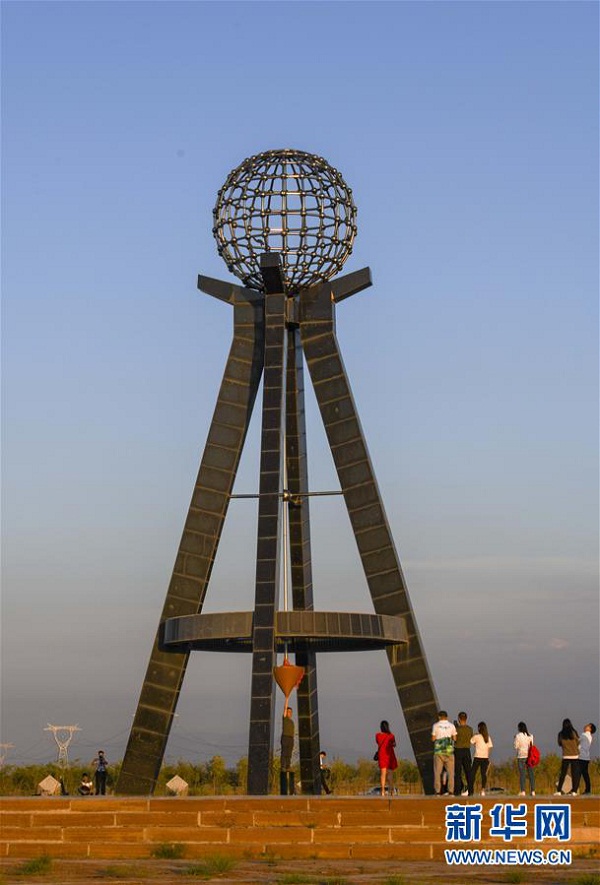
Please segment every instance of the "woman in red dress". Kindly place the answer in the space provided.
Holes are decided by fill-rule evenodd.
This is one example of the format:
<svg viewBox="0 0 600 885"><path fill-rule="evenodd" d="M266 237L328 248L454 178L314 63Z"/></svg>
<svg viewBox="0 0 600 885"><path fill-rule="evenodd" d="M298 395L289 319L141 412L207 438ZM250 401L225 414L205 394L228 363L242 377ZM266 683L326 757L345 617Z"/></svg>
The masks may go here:
<svg viewBox="0 0 600 885"><path fill-rule="evenodd" d="M385 795L386 783L388 771L390 772L390 796L392 792L393 772L398 766L394 749L396 745L395 736L390 730L388 722L384 720L380 724L380 730L375 737L378 749L376 758L380 769L381 779L381 796Z"/></svg>

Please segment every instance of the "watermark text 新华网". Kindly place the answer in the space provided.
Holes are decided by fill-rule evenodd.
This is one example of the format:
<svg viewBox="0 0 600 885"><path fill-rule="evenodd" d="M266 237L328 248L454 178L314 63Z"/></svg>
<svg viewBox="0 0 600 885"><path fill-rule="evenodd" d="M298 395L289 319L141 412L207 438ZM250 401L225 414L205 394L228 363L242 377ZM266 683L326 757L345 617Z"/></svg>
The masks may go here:
<svg viewBox="0 0 600 885"><path fill-rule="evenodd" d="M569 848L519 848L515 846L500 848L449 848L445 850L446 863L453 865L546 865L555 866L572 864L572 854ZM496 803L487 813L491 821L487 835L491 839L500 839L505 843L511 843L516 839L532 837L528 819L528 808L526 804ZM557 843L569 842L571 835L571 805L537 803L533 809L533 837L536 842L553 841ZM446 841L455 843L480 842L482 837L483 808L481 804L465 805L454 804L446 806Z"/></svg>

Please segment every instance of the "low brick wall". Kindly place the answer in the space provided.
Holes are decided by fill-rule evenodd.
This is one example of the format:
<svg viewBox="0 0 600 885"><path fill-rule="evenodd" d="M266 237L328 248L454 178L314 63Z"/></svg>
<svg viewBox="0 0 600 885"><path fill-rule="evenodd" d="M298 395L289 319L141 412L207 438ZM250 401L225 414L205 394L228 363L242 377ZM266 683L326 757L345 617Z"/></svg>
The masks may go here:
<svg viewBox="0 0 600 885"><path fill-rule="evenodd" d="M445 806L448 800L432 797L367 798L299 797L131 798L95 797L73 798L8 798L0 800L0 856L28 858L45 853L55 858L147 858L160 843L177 843L185 846L185 857L195 858L213 854L230 854L247 857L268 854L285 858L442 860L445 843ZM476 847L507 847L501 840L488 838L489 818L485 812L497 801L560 803L572 803L572 840L568 843L545 842L544 848L568 847L580 856L598 856L600 837L600 805L598 797L518 799L514 796L480 800L484 808L483 840ZM528 838L514 840L511 847L541 847ZM533 809L529 810L528 821L533 822Z"/></svg>

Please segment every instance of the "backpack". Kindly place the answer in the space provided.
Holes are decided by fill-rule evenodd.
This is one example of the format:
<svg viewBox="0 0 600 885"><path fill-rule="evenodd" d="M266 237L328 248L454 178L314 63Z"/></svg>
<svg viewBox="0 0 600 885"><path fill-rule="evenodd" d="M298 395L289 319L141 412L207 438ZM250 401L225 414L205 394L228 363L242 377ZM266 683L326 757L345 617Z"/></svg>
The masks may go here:
<svg viewBox="0 0 600 885"><path fill-rule="evenodd" d="M526 763L526 766L530 768L536 767L539 764L541 755L539 750L532 742L529 747Z"/></svg>

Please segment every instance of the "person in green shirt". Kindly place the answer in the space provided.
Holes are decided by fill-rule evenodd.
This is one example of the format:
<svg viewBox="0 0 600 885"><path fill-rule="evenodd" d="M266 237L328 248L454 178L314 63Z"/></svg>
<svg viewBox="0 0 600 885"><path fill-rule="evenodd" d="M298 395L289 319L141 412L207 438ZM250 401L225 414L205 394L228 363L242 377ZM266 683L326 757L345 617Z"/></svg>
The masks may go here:
<svg viewBox="0 0 600 885"><path fill-rule="evenodd" d="M467 723L467 713L463 711L459 712L455 726L457 734L454 745L455 767L455 796L466 795L472 793L472 785L471 781L472 773L472 764L470 742L473 735L473 730Z"/></svg>

